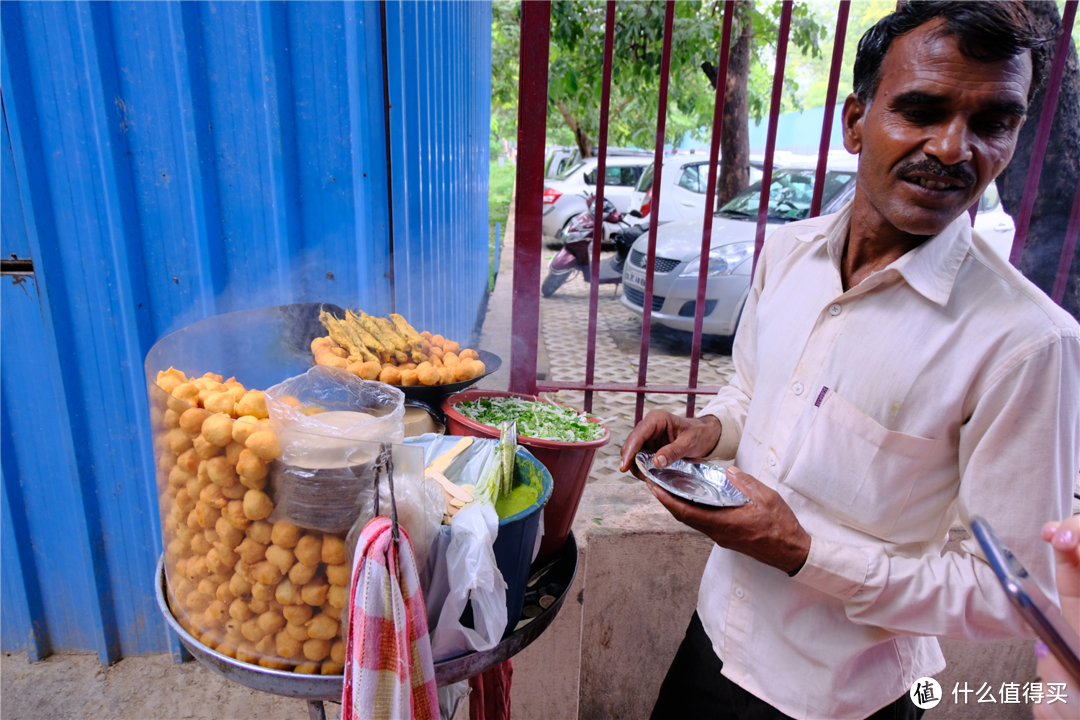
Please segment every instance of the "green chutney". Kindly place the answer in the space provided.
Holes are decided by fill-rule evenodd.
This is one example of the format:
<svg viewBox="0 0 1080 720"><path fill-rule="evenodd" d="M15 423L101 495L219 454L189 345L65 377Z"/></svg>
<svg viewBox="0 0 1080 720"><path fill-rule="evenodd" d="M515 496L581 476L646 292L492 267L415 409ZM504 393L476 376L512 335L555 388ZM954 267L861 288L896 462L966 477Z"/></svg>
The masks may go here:
<svg viewBox="0 0 1080 720"><path fill-rule="evenodd" d="M528 485L523 482L516 485L509 495L499 497L494 504L497 514L500 519L512 516L529 508L536 504L542 487L542 480L532 467L528 467Z"/></svg>

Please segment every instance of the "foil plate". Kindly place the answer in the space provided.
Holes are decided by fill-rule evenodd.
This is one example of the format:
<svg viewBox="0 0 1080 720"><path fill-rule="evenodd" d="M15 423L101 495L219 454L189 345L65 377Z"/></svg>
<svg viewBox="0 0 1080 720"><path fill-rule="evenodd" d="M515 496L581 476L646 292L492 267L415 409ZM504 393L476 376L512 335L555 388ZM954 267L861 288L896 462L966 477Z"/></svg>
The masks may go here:
<svg viewBox="0 0 1080 720"><path fill-rule="evenodd" d="M725 469L705 463L694 463L681 459L662 469L656 467L653 462L653 453L639 452L635 458L637 466L645 476L674 495L699 504L715 507L735 507L749 504L750 500L728 480Z"/></svg>

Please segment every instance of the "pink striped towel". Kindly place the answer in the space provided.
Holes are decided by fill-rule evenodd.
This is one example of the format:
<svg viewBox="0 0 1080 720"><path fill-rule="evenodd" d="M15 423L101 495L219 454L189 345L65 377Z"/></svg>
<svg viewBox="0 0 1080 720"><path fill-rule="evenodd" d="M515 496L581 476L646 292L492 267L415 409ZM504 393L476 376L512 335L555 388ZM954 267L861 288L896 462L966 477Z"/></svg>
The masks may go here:
<svg viewBox="0 0 1080 720"><path fill-rule="evenodd" d="M400 528L401 546L393 542L390 519L384 515L373 519L362 531L354 557L349 608L350 618L346 649L341 718L351 720L430 720L439 717L437 689L425 608L410 540L404 529Z"/></svg>

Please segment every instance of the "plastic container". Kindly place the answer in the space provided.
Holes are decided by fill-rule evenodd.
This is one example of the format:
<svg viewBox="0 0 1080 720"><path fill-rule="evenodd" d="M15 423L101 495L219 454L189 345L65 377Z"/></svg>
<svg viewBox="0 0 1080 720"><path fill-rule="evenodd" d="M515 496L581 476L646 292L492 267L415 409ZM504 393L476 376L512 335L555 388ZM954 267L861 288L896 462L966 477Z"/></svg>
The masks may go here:
<svg viewBox="0 0 1080 720"><path fill-rule="evenodd" d="M537 560L542 560L551 556L561 548L571 529L597 450L610 441L610 432L606 429L601 439L587 442L565 442L540 439L519 435L517 439L519 446L527 448L550 472L554 484L551 498L545 510L545 532ZM446 397L442 407L447 419L448 432L453 435L466 435L480 437L498 437L498 429L466 418L454 409L455 404L485 397L515 397L527 400L539 400L535 395L485 390L469 390Z"/></svg>
<svg viewBox="0 0 1080 720"><path fill-rule="evenodd" d="M504 637L509 636L514 630L521 616L541 511L553 496L553 478L545 466L526 449L519 447L516 456L514 486L539 479L542 484L536 503L516 514L500 519L498 533L493 548L497 566L507 585L506 597L508 622Z"/></svg>
<svg viewBox="0 0 1080 720"><path fill-rule="evenodd" d="M249 310L206 318L160 339L148 353L145 365L170 611L184 630L212 650L245 663L279 670L334 675L342 673L344 652L340 620L346 604L350 568L345 542L348 523L341 523L337 533L292 516L277 518L286 502L274 480L290 467L283 467L278 428L263 424L268 415L264 395L246 392L219 408L214 398L224 378L232 376L248 390L263 390L311 368L309 344L322 328L317 321L320 304L301 304ZM423 478L423 453L417 448L393 445L394 479ZM349 488L374 499L373 473L351 471L357 481ZM199 398L177 389L191 381L212 383L216 392ZM373 456L382 446L357 442ZM238 422L239 415L252 415L258 422ZM196 377L206 372L219 373L215 378ZM355 408L380 413L380 408ZM312 442L326 439L312 435Z"/></svg>

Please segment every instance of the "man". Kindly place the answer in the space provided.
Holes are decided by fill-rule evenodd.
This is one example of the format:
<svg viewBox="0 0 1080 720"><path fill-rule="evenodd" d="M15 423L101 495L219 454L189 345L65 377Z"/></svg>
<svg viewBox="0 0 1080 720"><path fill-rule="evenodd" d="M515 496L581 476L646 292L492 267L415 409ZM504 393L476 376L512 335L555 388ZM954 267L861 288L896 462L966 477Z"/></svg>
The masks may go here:
<svg viewBox="0 0 1080 720"><path fill-rule="evenodd" d="M635 428L622 449L622 469L628 471L639 448L655 450L660 467L680 457L734 459L733 481L753 502L741 508L712 509L688 503L651 484L651 492L680 520L716 541L701 583L697 610L661 691L653 718L813 718L920 717L907 695L914 682L945 667L935 635L976 642L1030 634L973 542L965 543L965 554L941 553L952 521L984 515L1052 597L1052 555L1038 540L1042 523L1067 516L1080 462L1080 331L1074 321L972 233L967 210L1009 162L1041 67L1042 43L1021 4L1012 2L912 2L874 26L861 41L843 121L845 147L860 156L855 199L837 215L790 224L773 233L760 258L733 351L736 375L695 421L654 410Z"/></svg>

